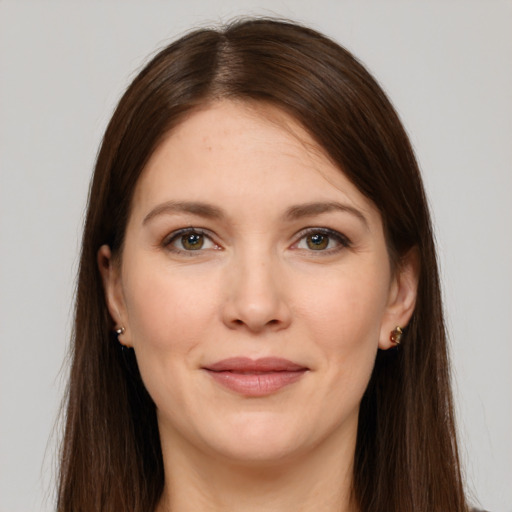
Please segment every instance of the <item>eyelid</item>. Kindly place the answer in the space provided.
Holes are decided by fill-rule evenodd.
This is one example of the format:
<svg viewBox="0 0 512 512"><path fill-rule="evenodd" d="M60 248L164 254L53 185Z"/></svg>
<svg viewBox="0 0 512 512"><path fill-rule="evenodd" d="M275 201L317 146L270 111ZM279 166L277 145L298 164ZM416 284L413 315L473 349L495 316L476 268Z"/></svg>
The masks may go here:
<svg viewBox="0 0 512 512"><path fill-rule="evenodd" d="M200 253L206 251L223 249L216 241L213 234L207 229L190 226L191 227L181 228L172 232L163 238L161 245L171 252L189 255L194 255L194 253ZM325 227L307 227L298 232L294 237L296 241L292 244L291 248L300 250L297 246L304 238L310 235L317 234L325 235L339 243L338 247L317 251L309 250L308 252L328 253L327 254L352 246L352 241L344 234L336 230ZM214 248L200 249L193 251L181 249L173 246L173 242L177 240L179 237L188 234L199 234L210 240L215 247Z"/></svg>
<svg viewBox="0 0 512 512"><path fill-rule="evenodd" d="M205 229L191 226L190 227L178 229L165 236L161 244L162 246L172 252L177 253L189 255L193 255L193 253L199 253L210 250L217 250L222 248L215 240L211 232ZM210 240L213 245L216 247L212 249L199 249L196 251L189 251L175 247L171 244L178 239L178 238L188 234L196 234L201 235Z"/></svg>
<svg viewBox="0 0 512 512"><path fill-rule="evenodd" d="M339 243L339 247L324 250L314 251L310 250L309 252L327 253L337 252L336 251L342 248L347 248L352 246L352 241L345 235L339 231L324 227L308 227L303 229L295 235L296 240L291 246L296 249L299 242L309 235L316 234L326 235L332 239L334 239Z"/></svg>

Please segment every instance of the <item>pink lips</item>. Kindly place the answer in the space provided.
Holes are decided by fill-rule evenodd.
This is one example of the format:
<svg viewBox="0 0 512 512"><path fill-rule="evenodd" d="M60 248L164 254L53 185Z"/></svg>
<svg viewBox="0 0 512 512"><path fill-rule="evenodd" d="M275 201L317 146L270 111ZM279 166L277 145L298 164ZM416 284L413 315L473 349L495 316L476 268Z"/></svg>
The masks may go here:
<svg viewBox="0 0 512 512"><path fill-rule="evenodd" d="M204 368L216 382L236 392L246 396L264 396L275 392L286 386L298 381L309 369L285 359L271 357L254 360L247 358L238 357L222 360Z"/></svg>

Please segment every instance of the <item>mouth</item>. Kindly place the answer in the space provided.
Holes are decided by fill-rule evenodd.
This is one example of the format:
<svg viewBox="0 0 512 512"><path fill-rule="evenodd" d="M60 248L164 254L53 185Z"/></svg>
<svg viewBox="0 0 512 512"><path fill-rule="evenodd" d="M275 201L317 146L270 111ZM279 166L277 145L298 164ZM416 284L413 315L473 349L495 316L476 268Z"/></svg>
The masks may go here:
<svg viewBox="0 0 512 512"><path fill-rule="evenodd" d="M245 396L258 397L272 394L287 386L297 382L308 372L309 368L282 358L265 358L254 360L247 358L231 358L214 363L203 368L215 382L237 393Z"/></svg>

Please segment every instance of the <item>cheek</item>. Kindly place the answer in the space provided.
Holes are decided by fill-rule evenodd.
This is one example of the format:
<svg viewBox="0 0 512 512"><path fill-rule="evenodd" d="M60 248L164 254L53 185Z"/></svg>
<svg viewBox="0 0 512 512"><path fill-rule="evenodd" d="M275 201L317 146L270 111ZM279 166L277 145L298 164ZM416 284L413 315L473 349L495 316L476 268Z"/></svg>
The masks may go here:
<svg viewBox="0 0 512 512"><path fill-rule="evenodd" d="M125 279L124 292L131 342L135 352L142 379L150 395L158 408L167 410L171 407L185 407L184 398L187 394L187 386L193 387L188 377L195 367L204 349L204 342L213 324L215 315L215 306L211 300L212 294L207 291L208 283L203 280L201 286L175 271L155 264L138 265L137 272L129 273L129 279Z"/></svg>
<svg viewBox="0 0 512 512"><path fill-rule="evenodd" d="M316 293L300 305L304 317L303 328L308 332L309 337L315 339L321 365L331 384L325 388L328 397L335 404L357 407L371 376L378 347L381 324L386 310L388 283L386 272L376 271L371 267L366 267L363 271L341 272L323 281L322 293Z"/></svg>
<svg viewBox="0 0 512 512"><path fill-rule="evenodd" d="M172 269L161 269L156 265L149 264L140 267L136 273L132 273L129 279L125 280L124 295L129 325L133 338L134 347L141 349L148 345L156 349L165 350L171 348L177 348L177 344L183 343L187 344L196 337L198 332L205 328L205 324L211 316L213 311L213 306L209 300L208 284L202 281L200 287L195 280L191 280Z"/></svg>
<svg viewBox="0 0 512 512"><path fill-rule="evenodd" d="M369 265L360 271L354 268L325 276L311 294L311 286L308 294L305 290L297 290L296 296L301 297L299 305L307 324L314 326L318 339L323 340L322 344L334 352L339 353L370 344L377 346L381 323L386 310L389 283L386 274L382 272L377 272Z"/></svg>

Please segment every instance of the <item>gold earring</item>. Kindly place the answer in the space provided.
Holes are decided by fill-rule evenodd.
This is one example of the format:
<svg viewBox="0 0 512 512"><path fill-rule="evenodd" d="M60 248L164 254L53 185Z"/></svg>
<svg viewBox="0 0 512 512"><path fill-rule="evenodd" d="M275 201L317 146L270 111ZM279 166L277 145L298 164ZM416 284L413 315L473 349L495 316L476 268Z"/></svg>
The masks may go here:
<svg viewBox="0 0 512 512"><path fill-rule="evenodd" d="M125 328L123 327L121 327L117 329L116 329L115 333L116 332L118 336L124 334L125 330Z"/></svg>
<svg viewBox="0 0 512 512"><path fill-rule="evenodd" d="M390 335L390 339L393 344L398 345L401 343L401 339L403 334L403 330L400 326L396 326L391 332Z"/></svg>

